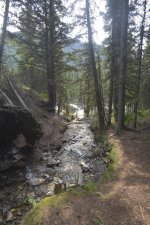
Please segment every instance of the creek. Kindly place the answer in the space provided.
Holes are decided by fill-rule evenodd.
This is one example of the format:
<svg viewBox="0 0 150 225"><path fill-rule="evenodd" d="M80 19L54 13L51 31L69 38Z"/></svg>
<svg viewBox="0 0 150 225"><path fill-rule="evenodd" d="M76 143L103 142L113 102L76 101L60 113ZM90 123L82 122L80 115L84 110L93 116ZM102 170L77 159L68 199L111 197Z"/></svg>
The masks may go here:
<svg viewBox="0 0 150 225"><path fill-rule="evenodd" d="M34 199L34 201L38 202L44 197L53 195L74 186L83 185L87 182L93 180L97 180L106 168L106 164L103 162L102 158L95 154L97 147L97 145L94 139L94 136L90 128L90 121L87 119L83 119L83 112L79 110L78 114L79 120L75 120L68 125L68 127L63 136L63 144L61 147L61 149L53 152L45 151L41 152L40 160L30 160L26 167L23 171L6 171L3 175L3 182L1 178L0 189L0 215L0 225L4 217L8 224L18 224L18 218L22 216L26 211L30 207L25 206L28 201L30 199ZM18 211L9 220L8 213L10 213L12 208L17 208ZM8 178L11 176L11 179ZM21 207L24 205L25 207Z"/></svg>

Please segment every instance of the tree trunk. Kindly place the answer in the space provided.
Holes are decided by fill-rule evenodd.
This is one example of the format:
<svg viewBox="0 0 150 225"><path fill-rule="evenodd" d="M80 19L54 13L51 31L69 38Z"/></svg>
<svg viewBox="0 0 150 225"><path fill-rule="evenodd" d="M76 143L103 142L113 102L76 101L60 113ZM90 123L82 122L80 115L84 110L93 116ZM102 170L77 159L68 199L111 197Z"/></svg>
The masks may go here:
<svg viewBox="0 0 150 225"><path fill-rule="evenodd" d="M121 18L120 6L115 4L118 2L115 0L111 0L111 8L110 6L111 12L111 16L112 20L111 27L112 25L111 36L111 40L110 49L111 53L110 72L109 94L109 100L108 119L108 124L111 124L112 111L114 111L114 118L117 123L118 109L118 91L119 81L118 83L119 77L119 60L120 54L119 49L120 51L119 43L120 45L120 31L119 27L121 26L120 16Z"/></svg>
<svg viewBox="0 0 150 225"><path fill-rule="evenodd" d="M118 112L117 129L117 133L120 134L122 129L123 129L124 123L125 105L125 86L126 70L126 66L127 42L128 26L128 22L129 4L129 0L124 0L123 3L122 10L123 8L122 14L122 18L121 35L121 43L120 60L120 73L119 86L119 90L118 107Z"/></svg>
<svg viewBox="0 0 150 225"><path fill-rule="evenodd" d="M53 0L51 0L49 6L49 13L47 10L47 1L45 1L45 13L46 21L45 26L46 24L45 33L45 49L46 55L45 53L46 59L45 57L46 63L47 74L48 88L49 108L49 109L51 113L55 113L56 101L56 89L55 78L54 59L54 28L55 30L54 23L54 18L53 7L54 3Z"/></svg>
<svg viewBox="0 0 150 225"><path fill-rule="evenodd" d="M143 8L144 6L143 15L140 31L140 41L138 49L138 67L137 82L136 98L136 100L134 108L135 115L134 122L134 128L136 128L137 122L137 116L139 101L140 90L141 76L142 59L142 55L143 51L142 50L143 44L144 32L145 22L146 12L147 0L145 0L144 3Z"/></svg>
<svg viewBox="0 0 150 225"><path fill-rule="evenodd" d="M0 45L0 75L1 77L2 69L2 60L4 48L6 35L6 31L7 27L8 19L9 8L10 0L6 0L5 10L4 17L2 32L1 40Z"/></svg>
<svg viewBox="0 0 150 225"><path fill-rule="evenodd" d="M96 100L98 112L99 126L101 130L103 130L105 126L105 118L103 105L102 100L102 95L98 82L98 76L96 66L96 62L94 52L93 44L92 29L91 25L90 10L90 5L89 0L86 0L86 9L87 23L88 35L89 53L91 61L92 71L93 76L94 80L95 91L96 95Z"/></svg>
<svg viewBox="0 0 150 225"><path fill-rule="evenodd" d="M115 62L114 57L115 50L114 45L114 20L113 18L112 27L112 36L111 51L111 71L110 78L109 93L109 102L108 117L108 125L111 125L112 109L113 99L114 94L113 96L114 84L114 60Z"/></svg>

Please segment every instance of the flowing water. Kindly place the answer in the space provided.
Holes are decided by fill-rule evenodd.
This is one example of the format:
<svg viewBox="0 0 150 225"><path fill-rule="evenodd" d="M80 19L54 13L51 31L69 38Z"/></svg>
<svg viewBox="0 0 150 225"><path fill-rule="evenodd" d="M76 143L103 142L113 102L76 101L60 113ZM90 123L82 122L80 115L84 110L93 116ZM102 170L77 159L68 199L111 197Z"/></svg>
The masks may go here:
<svg viewBox="0 0 150 225"><path fill-rule="evenodd" d="M15 182L15 180L20 177L25 179L23 181L16 183L7 184L8 187L0 191L1 195L1 199L0 213L10 212L12 208L18 207L18 205L26 202L28 197L32 192L32 196L36 201L40 201L43 197L55 194L67 188L72 187L78 185L83 185L88 181L98 179L104 170L106 166L101 157L95 157L94 153L97 146L94 139L94 136L90 128L90 121L87 119L83 119L83 110L79 108L76 114L80 120L75 120L69 124L68 128L65 132L63 138L63 144L60 150L53 153L49 152L49 151L41 153L41 160L35 162L31 162L27 165L25 170L22 172L15 171L17 172L11 175ZM16 193L16 188L17 190L19 186L20 190ZM1 215L0 220L1 222Z"/></svg>

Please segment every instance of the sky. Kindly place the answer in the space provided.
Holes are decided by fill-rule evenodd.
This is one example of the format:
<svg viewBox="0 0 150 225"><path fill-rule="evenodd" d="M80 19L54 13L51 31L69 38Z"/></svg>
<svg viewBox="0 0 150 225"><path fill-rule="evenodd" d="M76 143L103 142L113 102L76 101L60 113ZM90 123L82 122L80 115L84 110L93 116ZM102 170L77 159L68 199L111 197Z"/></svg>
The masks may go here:
<svg viewBox="0 0 150 225"><path fill-rule="evenodd" d="M102 16L100 14L100 10L104 12L105 10L105 6L103 1L99 1L99 4L94 6L92 10L94 10L94 15L96 15L96 18L94 20L94 24L93 29L94 27L94 33L93 38L96 43L99 44L107 37L107 35L104 31L103 26L104 26L104 22ZM3 19L3 15L4 7L2 0L0 0L0 28L2 27ZM80 4L77 5L75 10L75 14L82 14L82 8L85 1L80 0ZM74 37L79 33L84 32L81 26L77 26L72 33L71 36ZM17 31L15 27L11 26L9 26L8 29L9 31L14 32L12 31ZM66 17L65 20L67 22L71 22L72 18L71 17L69 18ZM67 3L65 3L66 5L64 6L68 7L67 4ZM12 10L11 7L10 10ZM69 2L71 1L66 1ZM83 40L84 42L84 37Z"/></svg>

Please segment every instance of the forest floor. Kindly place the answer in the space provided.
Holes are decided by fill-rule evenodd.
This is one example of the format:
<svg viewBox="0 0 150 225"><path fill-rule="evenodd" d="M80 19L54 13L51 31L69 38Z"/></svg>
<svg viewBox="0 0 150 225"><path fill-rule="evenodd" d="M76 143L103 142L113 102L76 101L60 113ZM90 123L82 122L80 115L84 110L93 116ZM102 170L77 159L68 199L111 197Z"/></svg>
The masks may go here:
<svg viewBox="0 0 150 225"><path fill-rule="evenodd" d="M125 131L121 137L116 137L112 130L108 133L109 140L117 146L118 162L118 166L114 175L113 178L99 186L94 194L78 195L79 194L70 195L68 200L61 207L57 205L54 208L48 205L43 208L43 217L40 225L111 225L146 225L150 224L150 166L149 162L150 156L150 127L137 132Z"/></svg>

